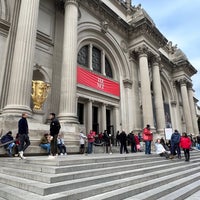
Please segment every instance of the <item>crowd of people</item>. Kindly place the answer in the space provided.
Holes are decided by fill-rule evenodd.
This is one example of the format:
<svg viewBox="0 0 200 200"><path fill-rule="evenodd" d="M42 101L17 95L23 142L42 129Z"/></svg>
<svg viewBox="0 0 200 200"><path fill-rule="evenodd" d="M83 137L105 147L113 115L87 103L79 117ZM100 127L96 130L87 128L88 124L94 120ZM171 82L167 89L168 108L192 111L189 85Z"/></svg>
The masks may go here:
<svg viewBox="0 0 200 200"><path fill-rule="evenodd" d="M137 133L137 134L133 131L128 134L123 129L121 132L117 131L116 135L112 134L106 130L97 134L96 132L91 130L88 134L84 134L81 130L79 135L80 141L80 155L85 153L89 154L93 153L93 145L105 146L105 152L112 154L112 146L116 146L119 147L120 154L129 153L127 146L130 146L130 152L133 153L144 151L144 153L148 155L151 154L152 143L154 134L152 133L151 128L148 123L141 133ZM200 150L200 135L193 137L185 132L182 133L182 136L176 129L171 136L170 140L166 141L162 138L157 138L154 143L155 147L155 152L159 155L168 159L172 159L176 157L181 160L181 149L183 150L185 159L188 162L190 159L190 151L192 148L192 146L196 146L196 150ZM12 136L12 132L10 131L1 137L1 144L3 145L9 156L18 155L21 159L25 159L24 152L30 144L29 133L27 118L28 114L23 113L21 118L18 123L18 132L15 138ZM50 132L43 135L40 141L40 147L45 149L50 158L54 158L58 155L67 155L67 149L64 140L63 136L60 132L61 125L56 117L55 113L50 113L49 119L51 120L50 127Z"/></svg>

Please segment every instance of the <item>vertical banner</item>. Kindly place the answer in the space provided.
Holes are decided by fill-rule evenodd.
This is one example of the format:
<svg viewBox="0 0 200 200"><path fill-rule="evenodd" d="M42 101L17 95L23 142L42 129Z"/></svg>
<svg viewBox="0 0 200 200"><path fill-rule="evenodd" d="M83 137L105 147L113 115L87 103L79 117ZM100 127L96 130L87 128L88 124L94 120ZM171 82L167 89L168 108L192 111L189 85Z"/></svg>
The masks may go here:
<svg viewBox="0 0 200 200"><path fill-rule="evenodd" d="M77 83L97 90L102 91L109 94L114 95L119 97L120 95L120 88L119 83L106 78L104 76L98 75L97 74L93 72L78 66L77 69Z"/></svg>

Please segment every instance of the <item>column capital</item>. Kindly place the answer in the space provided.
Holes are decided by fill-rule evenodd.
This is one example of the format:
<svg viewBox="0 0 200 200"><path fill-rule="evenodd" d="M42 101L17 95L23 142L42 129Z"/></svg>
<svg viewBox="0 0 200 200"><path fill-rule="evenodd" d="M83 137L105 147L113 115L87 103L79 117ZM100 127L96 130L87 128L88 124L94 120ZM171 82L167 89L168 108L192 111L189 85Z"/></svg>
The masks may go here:
<svg viewBox="0 0 200 200"><path fill-rule="evenodd" d="M149 51L148 47L144 44L143 44L139 46L134 49L133 52L137 53L139 56L144 56L145 55L146 57Z"/></svg>
<svg viewBox="0 0 200 200"><path fill-rule="evenodd" d="M179 80L181 86L187 86L188 81L186 80L188 79L183 78L181 80L180 78L180 82Z"/></svg>
<svg viewBox="0 0 200 200"><path fill-rule="evenodd" d="M161 59L160 55L154 55L152 58L152 62L153 66L158 65L162 64L161 63Z"/></svg>
<svg viewBox="0 0 200 200"><path fill-rule="evenodd" d="M78 0L65 0L65 2L64 7L65 7L69 4L73 4L77 6L78 8Z"/></svg>

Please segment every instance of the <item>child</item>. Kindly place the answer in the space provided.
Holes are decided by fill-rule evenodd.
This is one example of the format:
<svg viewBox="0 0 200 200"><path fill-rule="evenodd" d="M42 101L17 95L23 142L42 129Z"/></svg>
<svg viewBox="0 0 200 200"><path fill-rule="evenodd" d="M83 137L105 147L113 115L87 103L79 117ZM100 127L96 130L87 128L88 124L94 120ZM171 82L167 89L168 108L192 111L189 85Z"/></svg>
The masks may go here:
<svg viewBox="0 0 200 200"><path fill-rule="evenodd" d="M183 150L184 152L185 160L186 162L190 160L190 150L192 143L190 139L187 135L188 134L184 132L182 135L181 139L180 140L180 146Z"/></svg>
<svg viewBox="0 0 200 200"><path fill-rule="evenodd" d="M67 155L66 148L65 143L64 145L64 140L61 135L62 134L58 134L57 142L57 146L60 152L60 155Z"/></svg>

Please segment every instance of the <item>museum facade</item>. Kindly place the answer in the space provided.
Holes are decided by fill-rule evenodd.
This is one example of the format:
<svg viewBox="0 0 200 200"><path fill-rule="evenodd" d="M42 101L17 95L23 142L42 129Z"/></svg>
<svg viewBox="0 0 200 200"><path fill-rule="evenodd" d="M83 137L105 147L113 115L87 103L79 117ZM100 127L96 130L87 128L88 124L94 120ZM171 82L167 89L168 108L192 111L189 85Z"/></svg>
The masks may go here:
<svg viewBox="0 0 200 200"><path fill-rule="evenodd" d="M113 133L124 129L127 133L131 131L140 132L147 124L151 125L153 132L163 135L165 128L177 129L181 132L185 131L189 133L198 134L196 106L197 101L194 97L193 87L191 78L197 71L191 64L184 53L161 33L141 5L133 6L129 0L21 0L0 0L0 69L1 73L0 82L0 122L3 130L16 129L16 122L24 111L29 114L30 129L47 129L48 115L51 111L56 113L62 125L62 132L67 135L77 135L81 129L87 134L90 129L100 133L106 129Z"/></svg>

